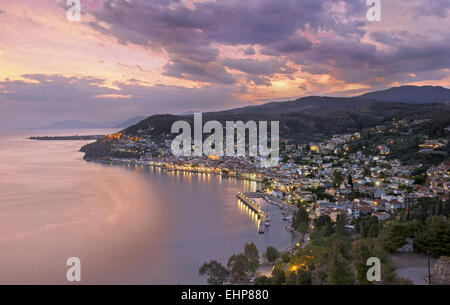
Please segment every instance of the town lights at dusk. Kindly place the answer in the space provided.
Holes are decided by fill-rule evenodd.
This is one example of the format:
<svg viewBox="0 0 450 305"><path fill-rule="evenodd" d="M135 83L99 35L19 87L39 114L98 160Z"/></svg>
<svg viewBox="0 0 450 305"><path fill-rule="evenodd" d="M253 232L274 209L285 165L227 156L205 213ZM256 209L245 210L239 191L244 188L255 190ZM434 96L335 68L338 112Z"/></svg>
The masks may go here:
<svg viewBox="0 0 450 305"><path fill-rule="evenodd" d="M160 299L169 304L282 304L284 296L291 302L302 302L305 296L313 296L317 302L333 301L375 284L380 293L363 293L382 302L385 286L396 286L392 297L412 297L421 289L397 287L421 285L427 298L440 294L439 288L450 284L450 1L446 0L58 0L0 0L0 285L117 286L146 285L145 299ZM101 293L102 297L126 295L127 301L140 293L116 293ZM83 292L69 293L72 301ZM35 303L37 293L20 293L32 297Z"/></svg>

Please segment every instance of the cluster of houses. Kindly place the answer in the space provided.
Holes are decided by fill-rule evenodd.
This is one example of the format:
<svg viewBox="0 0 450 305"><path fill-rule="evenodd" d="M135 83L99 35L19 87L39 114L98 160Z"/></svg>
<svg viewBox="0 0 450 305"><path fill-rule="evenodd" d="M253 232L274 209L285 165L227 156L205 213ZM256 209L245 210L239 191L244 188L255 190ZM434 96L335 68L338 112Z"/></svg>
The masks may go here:
<svg viewBox="0 0 450 305"><path fill-rule="evenodd" d="M174 157L170 151L171 140L155 143L150 136L133 137L114 135L113 151L134 152L141 154L140 162L146 162L180 170L214 173L261 182L266 191L287 204L307 203L315 216L328 215L335 221L338 214L344 214L353 219L370 214L382 220L388 219L391 213L414 206L420 197L434 197L439 196L444 200L448 199L450 180L450 162L444 162L428 169L426 173L427 179L425 185L416 185L412 173L422 165L403 165L397 160L393 160L388 157L390 151L388 145L394 142L389 139L386 144L378 145L376 154L368 155L360 151L349 153L349 143L362 137L359 133L336 135L323 142L298 145L286 145L279 160L285 160L274 167L261 168L258 158L228 157ZM406 122L398 121L391 125L374 127L371 132L384 132L386 128L396 130L405 126ZM419 146L423 149L441 147L443 143L429 140ZM341 178L336 180L336 172Z"/></svg>

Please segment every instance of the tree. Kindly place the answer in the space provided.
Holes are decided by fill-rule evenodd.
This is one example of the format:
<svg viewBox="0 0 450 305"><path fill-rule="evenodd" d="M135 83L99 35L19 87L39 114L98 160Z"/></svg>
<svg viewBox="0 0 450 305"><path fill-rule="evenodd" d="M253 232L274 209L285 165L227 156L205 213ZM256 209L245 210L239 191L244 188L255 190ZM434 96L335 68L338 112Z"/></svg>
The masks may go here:
<svg viewBox="0 0 450 305"><path fill-rule="evenodd" d="M414 247L416 252L423 253L427 253L428 250L432 256L436 257L444 255L446 256L450 255L450 227L449 220L444 221L441 216L433 216L428 218L425 230L421 233L417 235L414 241Z"/></svg>
<svg viewBox="0 0 450 305"><path fill-rule="evenodd" d="M351 252L353 259L354 264L356 271L356 277L359 284L365 284L369 285L373 283L367 280L367 272L371 266L367 266L367 260L371 257L375 257L379 258L382 264L382 271L384 265L390 263L389 259L388 254L377 245L374 238L364 238L356 241L353 245ZM391 269L386 267L384 270L386 271L386 279L393 276L387 272ZM382 272L382 279L384 275Z"/></svg>
<svg viewBox="0 0 450 305"><path fill-rule="evenodd" d="M428 217L428 216L444 214L444 206L443 206L441 201L437 198L431 198L425 197L423 198L419 198L418 200L418 204L414 207L413 207L411 211L411 215L413 219L418 219L425 223ZM442 208L438 207L442 205Z"/></svg>
<svg viewBox="0 0 450 305"><path fill-rule="evenodd" d="M354 284L355 279L349 262L345 260L339 252L335 250L332 257L328 271L327 276L327 280L328 284L333 285L350 285Z"/></svg>
<svg viewBox="0 0 450 305"><path fill-rule="evenodd" d="M242 282L246 282L248 279L248 259L246 255L241 253L242 254L232 255L229 259L227 265L231 280L234 283L242 281Z"/></svg>
<svg viewBox="0 0 450 305"><path fill-rule="evenodd" d="M315 228L314 231L325 237L327 237L334 233L333 225L331 219L329 215L322 215L313 220Z"/></svg>
<svg viewBox="0 0 450 305"><path fill-rule="evenodd" d="M366 176L370 176L371 174L371 172L369 168L365 167L363 170L363 175Z"/></svg>
<svg viewBox="0 0 450 305"><path fill-rule="evenodd" d="M343 177L341 172L337 170L334 170L333 177L333 184L335 187L339 187L344 180L344 177Z"/></svg>
<svg viewBox="0 0 450 305"><path fill-rule="evenodd" d="M449 216L450 214L450 199L448 199L444 204L443 202L442 214L445 216Z"/></svg>
<svg viewBox="0 0 450 305"><path fill-rule="evenodd" d="M245 246L244 254L246 255L248 259L249 271L252 271L250 272L255 273L258 268L259 264L259 255L258 250L255 244L253 242L249 244L247 243Z"/></svg>
<svg viewBox="0 0 450 305"><path fill-rule="evenodd" d="M297 272L297 285L311 285L312 279L312 275L311 271L303 270L302 269Z"/></svg>
<svg viewBox="0 0 450 305"><path fill-rule="evenodd" d="M284 263L288 263L289 262L291 257L289 252L283 252L281 255L282 260Z"/></svg>
<svg viewBox="0 0 450 305"><path fill-rule="evenodd" d="M354 187L353 183L353 179L350 173L348 176L348 185L350 185L352 190L353 190L353 185Z"/></svg>
<svg viewBox="0 0 450 305"><path fill-rule="evenodd" d="M246 243L244 249L244 253L247 257L250 260L254 260L258 261L259 259L259 255L258 250L256 246L252 241L249 245L249 243Z"/></svg>
<svg viewBox="0 0 450 305"><path fill-rule="evenodd" d="M348 233L345 228L347 221L346 216L341 214L338 214L336 221L336 234L340 236L344 236L348 235Z"/></svg>
<svg viewBox="0 0 450 305"><path fill-rule="evenodd" d="M275 247L271 246L268 246L266 250L265 255L266 259L271 263L273 263L278 259L280 255L278 251Z"/></svg>
<svg viewBox="0 0 450 305"><path fill-rule="evenodd" d="M402 223L395 221L388 224L380 233L377 239L377 241L384 250L388 252L392 252L406 244L406 237L413 237L421 231L421 225L418 220Z"/></svg>
<svg viewBox="0 0 450 305"><path fill-rule="evenodd" d="M362 217L359 221L359 228L361 233L364 238L371 237L377 237L379 233L380 225L377 217L373 216L369 216L365 217Z"/></svg>
<svg viewBox="0 0 450 305"><path fill-rule="evenodd" d="M275 267L272 272L271 283L273 285L280 285L284 284L286 280L286 276L285 272L282 268L281 266L275 266Z"/></svg>
<svg viewBox="0 0 450 305"><path fill-rule="evenodd" d="M286 285L297 285L297 274L295 272L292 272L288 273L288 274L284 283Z"/></svg>
<svg viewBox="0 0 450 305"><path fill-rule="evenodd" d="M269 285L271 284L271 280L265 276L258 276L260 277L256 277L254 281L254 285Z"/></svg>
<svg viewBox="0 0 450 305"><path fill-rule="evenodd" d="M202 276L208 276L207 283L210 285L223 285L224 281L225 283L227 279L229 275L229 274L228 270L220 263L214 260L213 260L209 262L205 262L199 269L199 274Z"/></svg>
<svg viewBox="0 0 450 305"><path fill-rule="evenodd" d="M296 215L293 220L293 226L299 231L304 234L307 232L309 221L309 217L308 213L305 208L301 206L297 211Z"/></svg>

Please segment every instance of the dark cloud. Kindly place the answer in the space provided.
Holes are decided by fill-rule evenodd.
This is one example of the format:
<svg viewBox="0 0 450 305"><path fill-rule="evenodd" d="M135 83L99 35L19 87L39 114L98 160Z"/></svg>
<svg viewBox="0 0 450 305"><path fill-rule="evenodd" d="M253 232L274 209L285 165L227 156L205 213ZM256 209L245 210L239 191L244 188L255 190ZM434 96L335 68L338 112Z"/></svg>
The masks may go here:
<svg viewBox="0 0 450 305"><path fill-rule="evenodd" d="M0 86L3 90L0 93L0 97L13 101L32 102L53 102L64 103L79 102L88 99L97 94L108 94L115 93L114 90L101 87L104 83L103 79L88 77L66 77L58 75L31 74L22 76L28 81L8 81L0 82Z"/></svg>
<svg viewBox="0 0 450 305"><path fill-rule="evenodd" d="M270 55L274 55L287 54L291 53L300 52L310 49L313 43L305 37L296 35L290 37L285 40L277 41L271 44L264 48L263 54Z"/></svg>
<svg viewBox="0 0 450 305"><path fill-rule="evenodd" d="M404 41L405 38L409 35L409 31L374 31L369 34L370 37L375 41L389 46L398 44L400 41Z"/></svg>
<svg viewBox="0 0 450 305"><path fill-rule="evenodd" d="M434 16L442 18L446 18L448 15L450 8L450 1L446 0L434 0L432 1L426 1L422 3L416 7L416 12L417 16Z"/></svg>
<svg viewBox="0 0 450 305"><path fill-rule="evenodd" d="M271 76L277 73L285 73L286 69L286 62L281 60L276 59L272 59L264 61L260 61L253 59L246 58L238 59L225 58L221 61L226 67L241 71L253 75L260 75Z"/></svg>
<svg viewBox="0 0 450 305"><path fill-rule="evenodd" d="M245 55L255 55L256 53L255 49L253 47L249 47L243 50L243 51Z"/></svg>
<svg viewBox="0 0 450 305"><path fill-rule="evenodd" d="M165 65L165 70L164 75L193 80L198 81L222 84L234 84L235 80L232 75L228 73L224 67L217 63L212 61L205 63L200 62L181 57L179 58L172 58L171 62Z"/></svg>
<svg viewBox="0 0 450 305"><path fill-rule="evenodd" d="M157 51L164 50L169 56L169 62L165 67L165 75L198 81L221 84L235 84L235 79L224 67L235 69L248 74L247 80L266 85L269 77L277 73L293 73L282 64L287 60L291 60L302 66L302 70L314 74L329 73L335 78L348 82L373 83L375 79L392 79L393 74L405 75L446 68L449 56L445 48L445 42L440 43L429 37L414 37L407 31L377 31L369 33L369 37L375 41L389 46L389 50L377 49L376 45L364 40L367 8L366 1L360 0L332 1L302 0L248 0L244 3L240 0L233 0L197 3L190 9L181 4L169 6L159 1L138 1L110 0L95 14L96 20L108 26L103 28L96 24L90 24L97 30L117 38L122 43L133 43L143 45ZM259 45L262 54L275 58L264 62L259 62L253 59L220 59L216 44L231 45ZM427 9L424 9L423 15L436 13L438 5L427 2ZM245 55L255 55L254 47L243 50ZM314 44L303 32L307 32L316 36ZM443 12L450 2L438 1ZM421 73L424 77L431 73ZM322 37L323 32L328 34Z"/></svg>
<svg viewBox="0 0 450 305"><path fill-rule="evenodd" d="M302 31L337 31L344 35L361 35L365 33L359 28L363 23L345 18L341 20L334 18L330 11L331 3L314 0L249 0L244 3L240 0L195 3L192 9L179 4L169 6L159 1L136 1L112 0L105 3L101 10L94 13L98 23L90 23L91 27L104 34L113 36L121 43L131 43L145 46L157 51L166 51L170 59L166 67L165 75L214 83L230 84L234 82L233 78L224 68L218 57L218 51L214 48L214 44L238 45L242 44L253 45L261 45L265 55L288 55L292 53L300 53L312 47L312 42L297 32ZM345 1L347 10L352 13L359 12L361 19L364 15L359 0ZM248 56L256 53L252 47L244 51Z"/></svg>

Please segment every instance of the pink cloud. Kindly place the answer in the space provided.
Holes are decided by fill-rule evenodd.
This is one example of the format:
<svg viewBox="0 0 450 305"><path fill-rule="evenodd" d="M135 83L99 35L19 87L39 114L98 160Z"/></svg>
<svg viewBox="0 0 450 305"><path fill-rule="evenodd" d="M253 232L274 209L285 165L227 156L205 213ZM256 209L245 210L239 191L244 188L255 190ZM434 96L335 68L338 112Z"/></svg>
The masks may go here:
<svg viewBox="0 0 450 305"><path fill-rule="evenodd" d="M82 7L87 7L89 11L91 11L92 12L97 10L100 9L104 1L105 0L81 0L81 3Z"/></svg>

